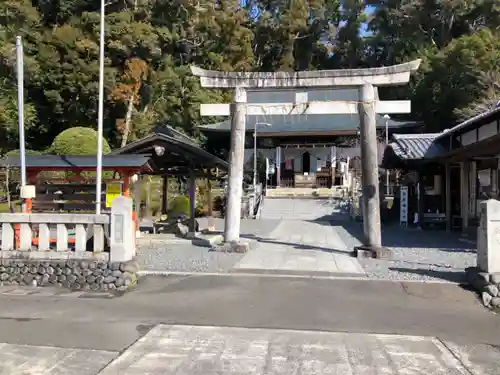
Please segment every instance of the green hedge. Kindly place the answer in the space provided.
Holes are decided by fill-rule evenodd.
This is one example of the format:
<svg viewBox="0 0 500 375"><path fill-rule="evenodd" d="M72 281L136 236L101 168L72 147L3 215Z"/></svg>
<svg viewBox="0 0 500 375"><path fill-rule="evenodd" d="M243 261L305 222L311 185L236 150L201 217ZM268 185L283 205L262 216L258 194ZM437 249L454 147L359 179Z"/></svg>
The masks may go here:
<svg viewBox="0 0 500 375"><path fill-rule="evenodd" d="M93 155L97 154L97 132L91 128L79 127L74 127L61 132L54 140L50 148L50 153L58 155ZM103 153L106 154L112 150L107 142L103 137Z"/></svg>
<svg viewBox="0 0 500 375"><path fill-rule="evenodd" d="M184 196L178 196L174 198L173 198L169 206L169 214L172 215L179 215L184 214L188 216L189 216L190 206L190 201L188 197Z"/></svg>

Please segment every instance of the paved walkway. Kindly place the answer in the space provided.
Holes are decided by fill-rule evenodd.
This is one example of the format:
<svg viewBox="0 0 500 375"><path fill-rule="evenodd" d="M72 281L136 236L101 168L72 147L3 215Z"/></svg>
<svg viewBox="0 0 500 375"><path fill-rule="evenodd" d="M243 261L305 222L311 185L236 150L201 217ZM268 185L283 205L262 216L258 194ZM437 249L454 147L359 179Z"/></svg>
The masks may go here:
<svg viewBox="0 0 500 375"><path fill-rule="evenodd" d="M366 277L374 279L409 280L451 282L465 282L464 272L465 268L476 265L475 245L461 241L456 233L448 233L441 231L406 229L402 228L397 225L382 225L382 244L391 250L393 257L389 260L359 259L354 262L361 265ZM351 250L356 246L360 245L363 236L362 229L362 223L351 221L339 206L340 201L328 200L300 199L266 199L264 203L262 217L267 220L271 218L282 218L289 233L277 233L284 242L292 242L288 237L300 237L299 232L307 238L316 238L319 243L315 246L341 250ZM309 224L314 223L319 224L327 220L332 226L331 239L327 246L322 245L322 232ZM293 257L297 257L293 246L286 247L282 246L282 251ZM293 220L300 224L288 225ZM308 241L308 245L314 245L314 241ZM253 264L258 264L257 260L253 260Z"/></svg>
<svg viewBox="0 0 500 375"><path fill-rule="evenodd" d="M261 213L261 217L264 219L284 219L307 220L327 220L332 219L336 216L341 215L340 211L337 206L338 202L334 200L324 199L275 198L265 198Z"/></svg>
<svg viewBox="0 0 500 375"><path fill-rule="evenodd" d="M349 255L349 251L332 226L327 222L313 222L301 220L282 220L276 229L266 238L260 238L258 247L246 254L240 262L236 264L233 270L243 272L266 272L296 274L326 275L351 274L359 276L364 275L364 271L357 260Z"/></svg>
<svg viewBox="0 0 500 375"><path fill-rule="evenodd" d="M446 344L436 338L389 335L276 330L189 326L165 326L159 325L126 351L100 374L103 375L156 375L182 374L197 375L219 374L224 375L253 374L292 375L296 374L309 375L341 374L346 375L410 375L415 374L454 375L487 374L483 372L470 372L463 363L461 358L469 359L458 347Z"/></svg>

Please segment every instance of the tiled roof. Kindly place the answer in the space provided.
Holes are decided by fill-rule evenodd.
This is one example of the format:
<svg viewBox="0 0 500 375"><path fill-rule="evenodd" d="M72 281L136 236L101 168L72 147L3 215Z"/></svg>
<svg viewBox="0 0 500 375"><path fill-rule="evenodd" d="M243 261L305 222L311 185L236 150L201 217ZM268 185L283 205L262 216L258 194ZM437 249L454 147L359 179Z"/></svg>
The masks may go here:
<svg viewBox="0 0 500 375"><path fill-rule="evenodd" d="M441 146L434 142L436 138L441 134L439 133L430 133L426 134L394 134L392 143L387 146L391 148L395 155L402 159L406 160L427 159L431 159L438 156L443 150Z"/></svg>
<svg viewBox="0 0 500 375"><path fill-rule="evenodd" d="M83 169L96 168L97 159L95 155L62 156L56 155L26 155L25 159L27 168L41 169L46 168L50 169L79 168ZM139 168L147 165L150 157L142 155L103 155L102 160L102 168ZM0 161L1 166L20 167L21 163L19 154L15 156L9 156Z"/></svg>
<svg viewBox="0 0 500 375"><path fill-rule="evenodd" d="M255 125L261 123L270 123L271 127L263 126L258 127L258 133L284 133L299 132L308 133L332 131L344 131L349 130L356 131L359 127L359 118L357 114L352 115L347 114L343 115L304 115L282 116L247 116L246 122L247 126L247 131L252 131ZM230 131L230 121L228 120L223 122L200 126L200 131L217 131L226 132ZM411 122L405 122L389 120L388 127L393 128L415 125L417 123ZM385 119L381 116L377 115L377 128L385 128Z"/></svg>
<svg viewBox="0 0 500 375"><path fill-rule="evenodd" d="M260 126L258 131L261 133L283 133L300 132L307 133L333 131L356 131L359 126L359 116L356 114L341 114L337 115L274 115L246 116L247 131L253 130L254 124L263 123L270 123L271 127ZM359 100L359 93L357 89L353 88L313 89L308 87L307 91L308 101L350 101L355 102ZM250 104L267 103L287 103L294 102L296 90L263 90L261 89L256 91L248 90L247 95L247 102ZM226 132L230 130L230 121L227 120L222 122L213 124L200 126L200 130L205 131L217 131ZM415 125L415 122L403 121L395 121L390 119L388 123L388 127L397 127ZM385 120L382 115L376 115L376 119L377 127L385 127ZM378 99L378 91L375 94Z"/></svg>
<svg viewBox="0 0 500 375"><path fill-rule="evenodd" d="M452 135L462 130L467 129L479 123L483 120L491 117L496 116L497 119L500 114L500 100L496 107L482 113L471 118L470 118L463 122L457 125L438 134L438 139L442 138L448 135Z"/></svg>
<svg viewBox="0 0 500 375"><path fill-rule="evenodd" d="M169 126L159 126L152 133L143 138L134 141L119 149L113 151L111 155L142 154L150 154L152 148L156 145L162 144L167 145L168 151L165 155L170 157L170 165L177 167L187 161L197 167L209 168L216 167L227 171L229 167L227 162L212 154L199 146L193 139Z"/></svg>

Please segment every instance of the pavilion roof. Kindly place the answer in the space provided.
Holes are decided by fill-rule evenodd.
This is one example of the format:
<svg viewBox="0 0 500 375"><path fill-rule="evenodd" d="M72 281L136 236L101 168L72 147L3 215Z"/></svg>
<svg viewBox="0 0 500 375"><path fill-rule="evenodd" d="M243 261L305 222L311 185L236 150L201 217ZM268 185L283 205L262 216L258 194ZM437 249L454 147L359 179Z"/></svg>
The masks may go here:
<svg viewBox="0 0 500 375"><path fill-rule="evenodd" d="M174 170L197 169L203 169L218 168L224 171L228 171L228 163L200 147L193 139L169 126L162 126L157 128L150 134L145 137L127 144L125 147L112 151L112 155L138 154L147 155L150 159L150 164L155 173L167 173ZM155 147L163 147L165 152L161 155L157 155L155 151Z"/></svg>
<svg viewBox="0 0 500 375"><path fill-rule="evenodd" d="M31 155L26 155L26 169L49 170L64 170L69 169L89 170L97 168L97 159L95 155ZM148 156L140 155L103 155L102 160L102 167L109 170L120 169L149 169ZM8 156L0 160L0 166L18 168L21 166L20 155Z"/></svg>

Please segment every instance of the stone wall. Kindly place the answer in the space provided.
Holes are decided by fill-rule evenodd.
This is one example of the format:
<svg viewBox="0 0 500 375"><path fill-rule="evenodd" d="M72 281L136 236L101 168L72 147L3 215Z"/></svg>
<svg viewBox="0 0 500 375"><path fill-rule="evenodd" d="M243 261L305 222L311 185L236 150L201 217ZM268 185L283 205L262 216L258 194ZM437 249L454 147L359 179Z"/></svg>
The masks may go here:
<svg viewBox="0 0 500 375"><path fill-rule="evenodd" d="M0 259L0 285L58 286L73 290L96 291L113 291L124 292L137 283L137 273L139 269L139 264L135 259L127 262L111 262L89 259L45 260L7 259Z"/></svg>
<svg viewBox="0 0 500 375"><path fill-rule="evenodd" d="M466 269L466 273L467 279L472 287L473 286L475 290L479 292L484 306L494 308L500 308L500 273L492 273L482 272L479 268L475 267L471 267Z"/></svg>

